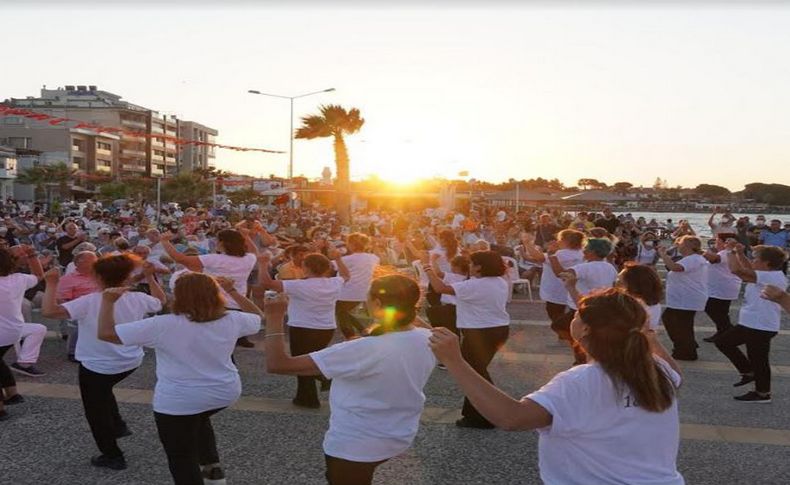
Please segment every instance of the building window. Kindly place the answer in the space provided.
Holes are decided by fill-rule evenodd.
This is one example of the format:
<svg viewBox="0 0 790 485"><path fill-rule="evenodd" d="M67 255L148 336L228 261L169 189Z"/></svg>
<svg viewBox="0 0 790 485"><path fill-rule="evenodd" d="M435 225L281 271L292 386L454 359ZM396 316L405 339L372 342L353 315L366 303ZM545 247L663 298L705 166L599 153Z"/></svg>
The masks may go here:
<svg viewBox="0 0 790 485"><path fill-rule="evenodd" d="M19 125L23 124L23 118L21 117L9 117L5 118L4 123L10 125Z"/></svg>
<svg viewBox="0 0 790 485"><path fill-rule="evenodd" d="M107 160L99 159L98 160L97 158L96 163L97 166L110 167L112 166L112 162Z"/></svg>
<svg viewBox="0 0 790 485"><path fill-rule="evenodd" d="M112 149L112 145L108 143L102 142L97 142L97 148L102 150L106 150L110 151Z"/></svg>
<svg viewBox="0 0 790 485"><path fill-rule="evenodd" d="M5 145L14 148L25 148L29 149L32 148L32 137L8 137L6 138L0 138L0 145Z"/></svg>

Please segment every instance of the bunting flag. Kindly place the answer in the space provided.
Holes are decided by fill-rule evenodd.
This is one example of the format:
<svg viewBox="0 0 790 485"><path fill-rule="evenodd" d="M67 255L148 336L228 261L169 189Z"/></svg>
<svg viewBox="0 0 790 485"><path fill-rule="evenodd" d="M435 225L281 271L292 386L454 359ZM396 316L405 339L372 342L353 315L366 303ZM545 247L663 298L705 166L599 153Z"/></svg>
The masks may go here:
<svg viewBox="0 0 790 485"><path fill-rule="evenodd" d="M157 138L166 140L179 145L208 146L222 149L245 152L259 152L277 154L285 153L286 152L259 148L254 148L225 145L195 140L188 140L165 134L151 133L86 123L80 120L52 116L44 113L39 113L31 110L0 104L0 117L21 117L37 121L46 121L49 125L56 126L74 124L71 129L84 129L93 131L99 133L122 134L147 138Z"/></svg>

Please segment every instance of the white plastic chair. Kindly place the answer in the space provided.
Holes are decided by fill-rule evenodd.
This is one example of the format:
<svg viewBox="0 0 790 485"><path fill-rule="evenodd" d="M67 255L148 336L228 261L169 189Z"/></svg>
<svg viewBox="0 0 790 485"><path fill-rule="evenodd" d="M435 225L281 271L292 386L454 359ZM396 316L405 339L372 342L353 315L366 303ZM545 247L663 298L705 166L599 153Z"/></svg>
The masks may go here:
<svg viewBox="0 0 790 485"><path fill-rule="evenodd" d="M522 284L526 289L529 301L534 301L530 280L521 278L520 277L518 264L515 258L503 256L502 258L506 265L506 275L509 285L509 294L508 301L511 301L514 288Z"/></svg>

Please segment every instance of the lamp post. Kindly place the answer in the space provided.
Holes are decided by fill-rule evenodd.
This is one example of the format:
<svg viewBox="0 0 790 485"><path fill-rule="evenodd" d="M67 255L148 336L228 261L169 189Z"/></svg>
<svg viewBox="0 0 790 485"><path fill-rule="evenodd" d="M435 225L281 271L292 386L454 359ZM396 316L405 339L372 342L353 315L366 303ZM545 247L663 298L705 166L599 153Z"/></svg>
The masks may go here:
<svg viewBox="0 0 790 485"><path fill-rule="evenodd" d="M293 125L294 107L294 100L300 98L322 93L335 91L335 88L329 88L323 90L311 92L294 96L287 96L274 94L264 93L257 90L248 90L248 93L264 96L274 97L284 99L288 99L290 102L290 114L289 137L290 144L289 153L288 177L291 181L293 177L293 142L294 138L293 135L294 129Z"/></svg>

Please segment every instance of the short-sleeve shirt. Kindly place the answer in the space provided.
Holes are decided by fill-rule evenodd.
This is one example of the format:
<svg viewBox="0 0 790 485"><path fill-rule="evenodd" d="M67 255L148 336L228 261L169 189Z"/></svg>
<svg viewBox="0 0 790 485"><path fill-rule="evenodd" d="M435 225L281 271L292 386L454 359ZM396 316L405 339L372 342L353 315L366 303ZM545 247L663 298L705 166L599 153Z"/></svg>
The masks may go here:
<svg viewBox="0 0 790 485"><path fill-rule="evenodd" d="M568 293L562 280L555 275L547 255L543 267L540 285L540 296L542 300L556 304L567 305ZM561 249L554 253L560 265L566 269L576 266L584 261L583 251L579 250Z"/></svg>
<svg viewBox="0 0 790 485"><path fill-rule="evenodd" d="M556 375L548 384L524 398L535 402L552 415L552 424L539 430L539 467L543 483L570 485L611 484L648 485L684 485L684 480L677 470L676 463L680 437L680 426L676 399L664 412L650 412L641 408L629 389L619 389L599 364L593 363L578 366ZM662 360L655 359L676 388L680 385L681 377Z"/></svg>
<svg viewBox="0 0 790 485"><path fill-rule="evenodd" d="M119 374L137 368L142 362L144 355L142 348L138 346L117 345L97 339L99 311L102 299L102 293L95 292L62 304L72 320L77 320L80 332L75 351L75 356L83 366L92 371L101 374L110 375ZM127 292L118 299L114 307L114 318L116 325L143 319L147 314L159 312L162 307L161 301L142 292Z"/></svg>
<svg viewBox="0 0 790 485"><path fill-rule="evenodd" d="M613 265L607 261L591 261L577 265L572 268L576 275L577 280L576 285L577 291L581 296L585 296L596 290L610 288L613 286L617 278L617 271ZM574 310L578 308L575 301L569 294L567 305Z"/></svg>
<svg viewBox="0 0 790 485"><path fill-rule="evenodd" d="M419 328L408 331L394 332L379 336L362 338L337 344L309 355L324 376L333 380L329 398L331 411L329 428L324 439L324 451L327 455L351 461L372 462L389 459L408 449L417 433L425 399L423 389L437 362L428 344L431 333L425 329Z"/></svg>
<svg viewBox="0 0 790 485"><path fill-rule="evenodd" d="M451 284L456 296L456 312L457 316L456 323L458 328L487 328L510 325L510 316L506 310L509 290L509 286L504 277L481 277L466 280Z"/></svg>
<svg viewBox="0 0 790 485"><path fill-rule="evenodd" d="M780 330L781 312L781 305L761 297L761 290L767 285L773 285L785 290L787 286L787 277L780 271L756 271L756 283L747 283L744 294L744 301L739 313L738 324L747 327L759 330L774 332Z"/></svg>
<svg viewBox="0 0 790 485"><path fill-rule="evenodd" d="M676 263L682 265L685 271L669 271L666 278L666 308L694 311L701 311L705 309L708 297L707 279L708 263L702 255L692 254L681 259Z"/></svg>
<svg viewBox="0 0 790 485"><path fill-rule="evenodd" d="M336 329L335 305L338 300L344 284L344 279L340 276L330 278L311 278L299 280L287 280L282 282L285 295L289 296L288 315L288 325L294 327L318 329Z"/></svg>
<svg viewBox="0 0 790 485"><path fill-rule="evenodd" d="M238 338L259 332L261 325L261 315L234 311L230 311L218 320L207 322L192 322L186 316L173 314L157 316L134 322L116 325L116 332L123 345L137 345L155 349L157 362L156 369L157 381L154 392L153 407L156 412L172 415L190 415L229 406L237 400L241 393L241 383L237 369L230 358Z"/></svg>
<svg viewBox="0 0 790 485"><path fill-rule="evenodd" d="M19 340L24 322L21 310L25 292L29 289L35 287L38 283L38 278L32 275L20 273L13 273L6 276L0 276L0 346L4 346L13 345Z"/></svg>
<svg viewBox="0 0 790 485"><path fill-rule="evenodd" d="M380 261L378 257L369 253L354 253L341 258L348 269L350 276L349 280L345 282L340 298L341 301L366 301L370 287L374 271Z"/></svg>
<svg viewBox="0 0 790 485"><path fill-rule="evenodd" d="M198 256L203 267L203 272L211 276L227 277L233 280L236 291L241 295L246 295L248 278L256 263L256 256L251 253L247 253L240 257L223 254L210 254ZM226 293L222 290L228 308L239 309L238 304Z"/></svg>

